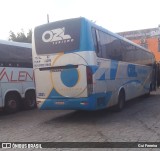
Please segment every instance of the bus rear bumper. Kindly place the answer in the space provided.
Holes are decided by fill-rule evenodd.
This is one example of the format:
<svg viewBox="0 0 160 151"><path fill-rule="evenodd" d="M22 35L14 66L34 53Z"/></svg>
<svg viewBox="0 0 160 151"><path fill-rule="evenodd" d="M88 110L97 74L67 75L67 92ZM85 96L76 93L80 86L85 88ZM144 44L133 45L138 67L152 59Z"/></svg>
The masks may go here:
<svg viewBox="0 0 160 151"><path fill-rule="evenodd" d="M53 99L41 99L37 98L37 105L40 110L97 110L101 109L106 108L111 97L112 93L110 92L106 93L98 94L94 94L86 98L73 98Z"/></svg>

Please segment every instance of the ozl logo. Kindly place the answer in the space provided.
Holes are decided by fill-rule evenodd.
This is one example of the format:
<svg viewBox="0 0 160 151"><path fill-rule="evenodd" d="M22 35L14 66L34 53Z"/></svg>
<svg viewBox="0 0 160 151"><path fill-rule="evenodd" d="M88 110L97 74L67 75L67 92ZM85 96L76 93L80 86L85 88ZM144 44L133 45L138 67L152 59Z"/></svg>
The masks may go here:
<svg viewBox="0 0 160 151"><path fill-rule="evenodd" d="M49 42L53 42L53 44L59 44L72 42L75 40L69 35L65 34L65 27L61 28L59 28L48 31L45 31L42 36L42 41L47 43Z"/></svg>

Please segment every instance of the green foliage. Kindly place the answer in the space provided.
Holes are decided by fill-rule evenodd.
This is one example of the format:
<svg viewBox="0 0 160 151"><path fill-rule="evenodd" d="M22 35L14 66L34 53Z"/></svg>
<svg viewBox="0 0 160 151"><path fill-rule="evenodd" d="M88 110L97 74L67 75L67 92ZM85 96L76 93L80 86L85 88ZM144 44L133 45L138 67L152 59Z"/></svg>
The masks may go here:
<svg viewBox="0 0 160 151"><path fill-rule="evenodd" d="M27 34L26 36L24 32L23 30L23 28L20 33L19 31L16 35L13 31L8 32L10 33L9 38L10 41L20 42L31 43L32 41L32 31L30 28Z"/></svg>

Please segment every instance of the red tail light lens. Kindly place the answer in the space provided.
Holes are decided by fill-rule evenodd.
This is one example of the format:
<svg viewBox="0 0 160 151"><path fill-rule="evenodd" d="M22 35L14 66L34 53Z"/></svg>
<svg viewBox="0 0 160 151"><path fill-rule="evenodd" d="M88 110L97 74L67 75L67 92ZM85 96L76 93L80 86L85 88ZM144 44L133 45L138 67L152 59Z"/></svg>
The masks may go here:
<svg viewBox="0 0 160 151"><path fill-rule="evenodd" d="M93 84L92 72L90 68L88 67L86 67L87 79L87 84Z"/></svg>

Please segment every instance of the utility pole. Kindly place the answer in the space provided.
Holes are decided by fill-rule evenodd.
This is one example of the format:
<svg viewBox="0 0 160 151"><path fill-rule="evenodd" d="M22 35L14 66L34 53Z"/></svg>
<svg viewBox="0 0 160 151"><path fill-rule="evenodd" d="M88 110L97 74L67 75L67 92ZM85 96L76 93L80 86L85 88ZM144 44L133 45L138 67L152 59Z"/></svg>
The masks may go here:
<svg viewBox="0 0 160 151"><path fill-rule="evenodd" d="M49 14L47 14L47 23L49 23Z"/></svg>

